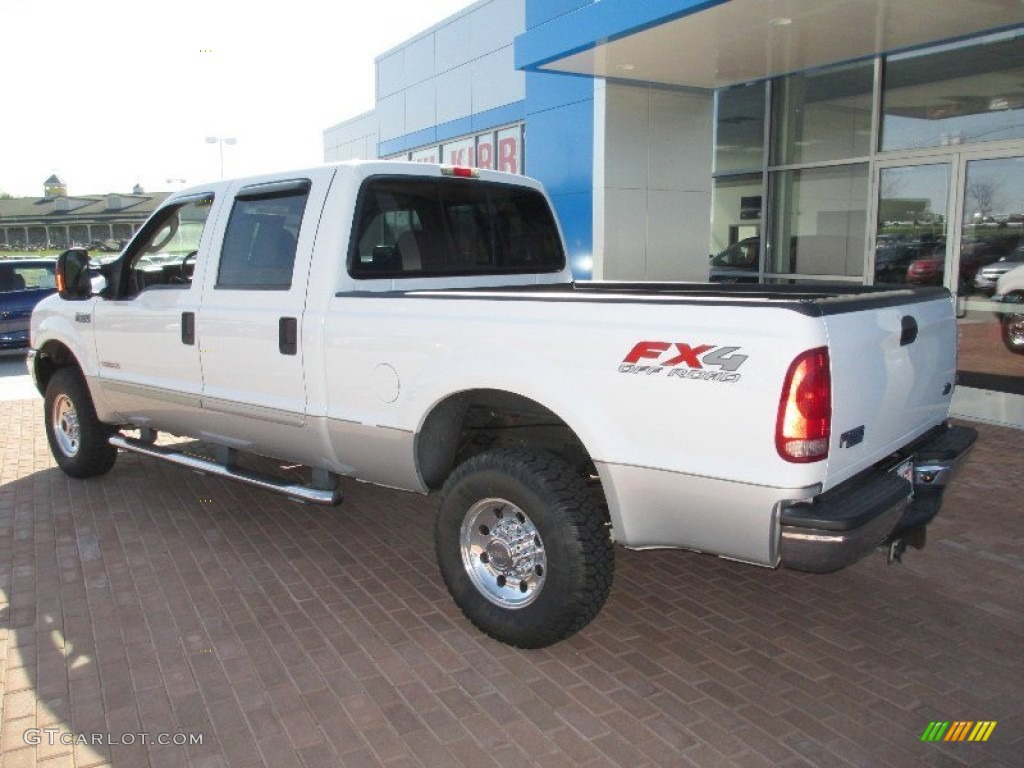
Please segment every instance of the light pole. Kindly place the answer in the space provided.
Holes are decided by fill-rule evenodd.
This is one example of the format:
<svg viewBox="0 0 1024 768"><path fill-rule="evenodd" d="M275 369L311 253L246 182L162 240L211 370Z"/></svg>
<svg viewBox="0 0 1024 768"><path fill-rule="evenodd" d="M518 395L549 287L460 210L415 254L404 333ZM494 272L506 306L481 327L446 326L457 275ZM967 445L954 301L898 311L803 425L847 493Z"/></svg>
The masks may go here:
<svg viewBox="0 0 1024 768"><path fill-rule="evenodd" d="M220 178L224 179L224 144L233 145L237 143L236 138L226 137L209 136L205 138L206 144L219 144L220 170Z"/></svg>

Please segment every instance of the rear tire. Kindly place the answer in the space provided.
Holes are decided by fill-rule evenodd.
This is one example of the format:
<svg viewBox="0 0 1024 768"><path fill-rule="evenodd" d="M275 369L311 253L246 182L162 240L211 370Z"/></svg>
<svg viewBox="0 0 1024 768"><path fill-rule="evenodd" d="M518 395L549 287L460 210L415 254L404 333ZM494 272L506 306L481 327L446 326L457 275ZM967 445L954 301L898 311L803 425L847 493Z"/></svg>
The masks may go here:
<svg viewBox="0 0 1024 768"><path fill-rule="evenodd" d="M61 368L54 373L47 386L44 402L44 415L49 446L58 466L71 477L86 478L102 475L112 469L117 457L117 449L107 442L116 429L98 420L87 386L81 374L75 368Z"/></svg>
<svg viewBox="0 0 1024 768"><path fill-rule="evenodd" d="M614 568L614 553L607 523L607 512L597 493L566 463L546 453L517 448L489 451L471 458L456 468L444 485L435 531L435 545L440 570L451 595L468 619L490 637L520 648L543 648L577 633L597 615L610 592Z"/></svg>

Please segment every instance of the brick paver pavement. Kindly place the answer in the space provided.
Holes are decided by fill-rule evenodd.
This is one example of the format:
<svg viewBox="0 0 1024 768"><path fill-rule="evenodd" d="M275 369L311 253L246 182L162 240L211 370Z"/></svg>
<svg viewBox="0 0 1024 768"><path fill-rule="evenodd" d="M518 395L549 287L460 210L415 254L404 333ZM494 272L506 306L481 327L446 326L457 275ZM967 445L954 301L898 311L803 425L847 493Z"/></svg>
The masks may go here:
<svg viewBox="0 0 1024 768"><path fill-rule="evenodd" d="M890 568L876 555L838 574L818 576L767 570L680 551L617 552L616 584L604 611L582 634L544 651L518 651L487 639L460 617L436 571L431 542L434 499L345 482L346 502L338 509L301 506L278 496L188 472L157 461L124 454L106 478L73 482L52 466L36 401L0 402L0 675L2 695L2 765L168 767L325 766L726 765L1019 765L1024 744L1024 521L1019 489L1024 470L1022 432L989 427L932 529L928 547ZM921 743L920 736L932 720L998 721L988 743ZM139 735L202 736L202 744L143 744Z"/></svg>

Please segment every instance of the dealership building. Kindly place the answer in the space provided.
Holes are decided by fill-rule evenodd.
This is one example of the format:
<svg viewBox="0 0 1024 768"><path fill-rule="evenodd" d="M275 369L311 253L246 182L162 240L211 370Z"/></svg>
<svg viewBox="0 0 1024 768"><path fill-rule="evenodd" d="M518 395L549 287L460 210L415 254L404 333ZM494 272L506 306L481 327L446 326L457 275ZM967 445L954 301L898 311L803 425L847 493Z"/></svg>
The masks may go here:
<svg viewBox="0 0 1024 768"><path fill-rule="evenodd" d="M959 333L959 384L953 412L967 418L1024 427L1024 307L992 302L993 275L1024 263L1024 4L1018 0L578 0L481 0L376 58L376 107L324 131L324 159L397 158L475 166L531 175L544 183L558 212L574 272L581 279L944 285L955 294Z"/></svg>

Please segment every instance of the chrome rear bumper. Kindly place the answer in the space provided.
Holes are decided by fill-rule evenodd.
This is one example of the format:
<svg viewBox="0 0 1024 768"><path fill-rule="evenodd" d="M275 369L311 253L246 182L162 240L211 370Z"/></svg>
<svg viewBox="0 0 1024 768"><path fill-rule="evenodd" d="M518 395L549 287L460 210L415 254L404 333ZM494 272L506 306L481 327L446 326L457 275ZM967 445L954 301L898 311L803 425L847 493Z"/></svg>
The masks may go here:
<svg viewBox="0 0 1024 768"><path fill-rule="evenodd" d="M881 544L927 525L939 510L943 492L977 439L977 431L969 427L946 425L936 429L895 457L897 465L909 457L914 459L913 482L889 471L889 466L871 469L812 499L791 504L782 510L779 553L781 565L794 569L822 573L838 570L858 560Z"/></svg>

